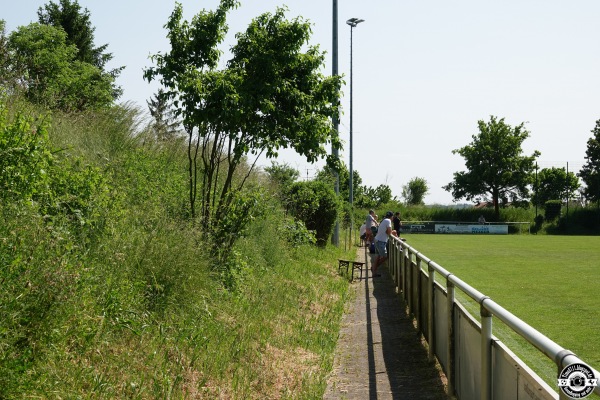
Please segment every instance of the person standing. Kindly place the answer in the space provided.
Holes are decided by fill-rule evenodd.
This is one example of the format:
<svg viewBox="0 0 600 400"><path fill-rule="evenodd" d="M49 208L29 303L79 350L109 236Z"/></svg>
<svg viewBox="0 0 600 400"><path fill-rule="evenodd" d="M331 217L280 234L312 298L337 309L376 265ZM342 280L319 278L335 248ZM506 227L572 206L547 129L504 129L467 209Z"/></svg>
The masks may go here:
<svg viewBox="0 0 600 400"><path fill-rule="evenodd" d="M373 277L379 277L382 275L377 272L378 267L386 261L388 257L387 252L387 242L390 235L397 236L396 232L392 228L392 222L391 220L394 214L389 210L385 215L384 219L380 222L375 239L375 246L377 254L377 257L374 264L371 269Z"/></svg>
<svg viewBox="0 0 600 400"><path fill-rule="evenodd" d="M366 240L367 244L373 243L373 234L372 227L377 227L378 225L374 210L370 209L368 214L366 218L365 225Z"/></svg>
<svg viewBox="0 0 600 400"><path fill-rule="evenodd" d="M400 217L400 212L396 212L394 215L392 220L393 226L394 231L396 231L398 237L400 237L400 232L402 224Z"/></svg>

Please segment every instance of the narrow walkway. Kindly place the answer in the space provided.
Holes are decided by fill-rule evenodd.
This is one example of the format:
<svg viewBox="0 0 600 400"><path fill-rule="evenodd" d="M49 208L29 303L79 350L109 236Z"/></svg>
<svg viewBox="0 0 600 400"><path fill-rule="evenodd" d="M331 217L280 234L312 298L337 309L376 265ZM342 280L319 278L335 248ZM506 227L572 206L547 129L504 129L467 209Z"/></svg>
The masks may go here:
<svg viewBox="0 0 600 400"><path fill-rule="evenodd" d="M396 294L393 282L385 265L379 269L383 277L372 278L370 271L364 279L356 278L352 286L356 293L344 316L335 355L333 372L329 378L324 400L343 399L367 399L371 400L390 399L396 400L443 399L449 399L444 390L443 376L434 365L427 360L427 353L415 328L411 319L406 315L406 305L400 296ZM358 248L356 260L367 262L367 272L375 258L363 248Z"/></svg>

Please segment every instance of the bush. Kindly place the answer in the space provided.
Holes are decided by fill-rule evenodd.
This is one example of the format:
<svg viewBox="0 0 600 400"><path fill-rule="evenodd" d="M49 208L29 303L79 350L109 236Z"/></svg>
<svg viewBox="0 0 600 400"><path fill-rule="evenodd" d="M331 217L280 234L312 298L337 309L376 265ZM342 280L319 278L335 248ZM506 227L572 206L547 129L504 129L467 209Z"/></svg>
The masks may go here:
<svg viewBox="0 0 600 400"><path fill-rule="evenodd" d="M294 216L304 222L307 228L316 232L317 245L323 246L327 243L338 215L339 205L338 199L331 187L320 181L311 181L307 182L298 182L293 185L290 192L291 204L291 211Z"/></svg>
<svg viewBox="0 0 600 400"><path fill-rule="evenodd" d="M545 202L545 219L548 221L552 221L559 217L560 216L562 204L560 200L550 200Z"/></svg>
<svg viewBox="0 0 600 400"><path fill-rule="evenodd" d="M32 118L19 113L13 118L9 118L8 113L4 105L0 103L0 199L13 201L30 200L35 196L46 193L48 189L48 170L53 157L48 147L48 134L46 121L37 121Z"/></svg>

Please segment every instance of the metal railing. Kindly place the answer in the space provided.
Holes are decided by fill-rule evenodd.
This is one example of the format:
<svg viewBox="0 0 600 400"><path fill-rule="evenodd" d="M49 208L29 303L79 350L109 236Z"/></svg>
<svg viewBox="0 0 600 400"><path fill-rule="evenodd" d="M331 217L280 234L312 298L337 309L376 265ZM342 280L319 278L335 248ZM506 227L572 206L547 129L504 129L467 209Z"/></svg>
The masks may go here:
<svg viewBox="0 0 600 400"><path fill-rule="evenodd" d="M389 269L398 291L404 298L428 344L429 359L437 358L448 380L448 393L460 399L514 399L518 398L569 399L561 390L557 391L547 384L492 334L492 318L496 317L556 364L558 374L566 367L575 363L587 364L570 351L557 344L479 291L396 237L389 237ZM480 320L475 319L454 297L457 288L480 306ZM436 273L445 278L446 288L436 282ZM600 387L596 386L593 393L600 396ZM600 378L598 371L592 368L596 378Z"/></svg>

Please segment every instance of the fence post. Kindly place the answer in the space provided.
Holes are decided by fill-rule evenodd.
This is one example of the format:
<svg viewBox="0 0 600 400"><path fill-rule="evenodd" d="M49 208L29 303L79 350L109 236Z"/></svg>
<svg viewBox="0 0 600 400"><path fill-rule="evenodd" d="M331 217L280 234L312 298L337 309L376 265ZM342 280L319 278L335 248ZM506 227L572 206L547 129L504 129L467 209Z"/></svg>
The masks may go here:
<svg viewBox="0 0 600 400"><path fill-rule="evenodd" d="M454 372L455 356L454 327L453 325L454 319L455 286L449 279L450 274L447 278L447 302L448 324L448 338L447 361L447 372L446 370L448 395L450 396L454 396Z"/></svg>
<svg viewBox="0 0 600 400"><path fill-rule="evenodd" d="M492 319L493 315L483 306L483 302L490 298L486 296L481 299L480 304L481 326L481 370L482 368L481 397L482 400L491 400L492 396L492 359L491 355L492 351Z"/></svg>
<svg viewBox="0 0 600 400"><path fill-rule="evenodd" d="M409 315L414 314L413 309L413 293L414 289L412 285L413 283L413 271L412 258L413 254L409 251L407 254L407 266L406 270L407 272L405 282L406 280L406 284L407 302Z"/></svg>
<svg viewBox="0 0 600 400"><path fill-rule="evenodd" d="M430 362L434 361L435 348L434 331L434 301L435 275L435 271L433 267L428 263L429 282L428 289L428 351L428 358Z"/></svg>
<svg viewBox="0 0 600 400"><path fill-rule="evenodd" d="M420 331L422 326L421 317L421 264L421 260L416 253L416 267L415 271L417 274L416 285L417 283L416 292L416 297L415 314L417 326L417 330Z"/></svg>
<svg viewBox="0 0 600 400"><path fill-rule="evenodd" d="M402 256L403 261L402 276L402 286L405 300L408 302L408 285L407 278L409 265L407 265L409 260L408 260L410 252L409 253L408 247L405 247L403 253L403 258Z"/></svg>

